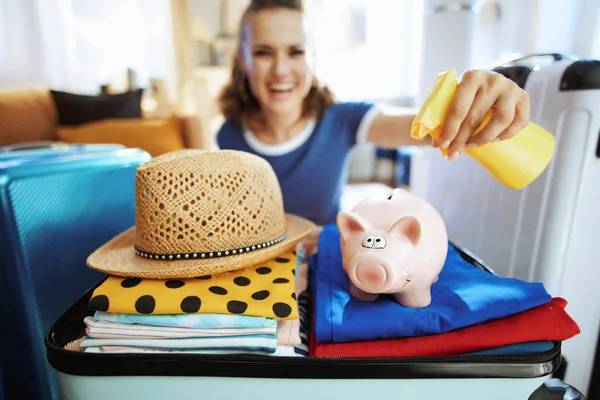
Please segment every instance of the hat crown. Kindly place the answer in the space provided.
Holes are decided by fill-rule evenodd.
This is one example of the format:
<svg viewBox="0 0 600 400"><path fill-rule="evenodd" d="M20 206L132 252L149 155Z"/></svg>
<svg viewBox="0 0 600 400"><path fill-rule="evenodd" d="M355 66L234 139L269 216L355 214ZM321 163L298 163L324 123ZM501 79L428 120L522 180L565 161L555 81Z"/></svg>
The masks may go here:
<svg viewBox="0 0 600 400"><path fill-rule="evenodd" d="M206 253L240 249L274 240L282 236L286 230L282 193L275 173L266 160L249 153L231 150L209 151L186 149L159 156L138 167L136 174L135 196L136 204L136 248L143 252L159 254Z"/></svg>

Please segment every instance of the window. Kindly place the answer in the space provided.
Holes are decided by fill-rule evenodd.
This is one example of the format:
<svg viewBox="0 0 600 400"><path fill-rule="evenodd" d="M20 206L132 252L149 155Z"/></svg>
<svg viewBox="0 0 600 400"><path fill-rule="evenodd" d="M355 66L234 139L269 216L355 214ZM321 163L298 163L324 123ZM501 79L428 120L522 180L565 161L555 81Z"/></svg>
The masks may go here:
<svg viewBox="0 0 600 400"><path fill-rule="evenodd" d="M340 0L336 1L314 0L306 3L313 22L313 34L316 39L316 75L329 86L340 100L371 100L409 106L418 89L422 36L423 0L390 1L386 0Z"/></svg>

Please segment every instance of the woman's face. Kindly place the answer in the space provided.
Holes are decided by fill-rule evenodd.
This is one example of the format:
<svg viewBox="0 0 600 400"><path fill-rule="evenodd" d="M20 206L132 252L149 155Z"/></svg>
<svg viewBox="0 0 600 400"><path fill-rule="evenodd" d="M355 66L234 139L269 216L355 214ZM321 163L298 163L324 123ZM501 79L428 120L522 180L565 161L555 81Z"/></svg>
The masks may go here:
<svg viewBox="0 0 600 400"><path fill-rule="evenodd" d="M248 78L252 92L259 102L263 111L278 115L288 114L301 112L303 101L310 89L313 76L309 66L309 60L307 48L307 38L303 15L299 11L278 8L260 11L252 14L244 28L243 39L241 44L243 68Z"/></svg>

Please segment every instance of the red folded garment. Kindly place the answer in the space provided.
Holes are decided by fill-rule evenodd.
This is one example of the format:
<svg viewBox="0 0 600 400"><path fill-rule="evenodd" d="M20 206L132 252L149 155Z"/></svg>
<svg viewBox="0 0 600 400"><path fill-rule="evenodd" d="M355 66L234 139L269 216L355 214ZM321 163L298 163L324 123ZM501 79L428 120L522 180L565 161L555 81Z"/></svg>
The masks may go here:
<svg viewBox="0 0 600 400"><path fill-rule="evenodd" d="M311 335L310 355L321 357L402 357L437 356L463 354L518 343L547 340L558 341L563 341L580 333L580 329L574 320L565 312L566 300L556 297L547 303L523 312L504 318L487 322L440 334L427 336L369 341L316 344L315 335Z"/></svg>

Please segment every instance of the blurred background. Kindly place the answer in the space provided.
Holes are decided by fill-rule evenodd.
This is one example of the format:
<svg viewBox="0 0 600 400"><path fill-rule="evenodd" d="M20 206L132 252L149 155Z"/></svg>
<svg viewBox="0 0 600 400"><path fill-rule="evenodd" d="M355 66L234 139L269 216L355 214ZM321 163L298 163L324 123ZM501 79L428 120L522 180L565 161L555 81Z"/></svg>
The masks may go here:
<svg viewBox="0 0 600 400"><path fill-rule="evenodd" d="M0 5L0 87L39 84L55 89L82 94L98 94L103 88L114 93L137 87L145 88L144 109L149 114L155 115L176 110L202 116L204 145L209 145L220 120L215 116L214 99L219 89L227 79L240 15L249 0L1 0ZM586 58L600 58L600 3L595 0L475 0L457 2L442 0L306 0L305 5L311 15L317 46L316 51L317 75L330 86L340 100L372 100L396 106L418 107L437 74L448 68L456 68L460 72L470 68L488 69L519 54L555 52ZM372 170L363 168L364 176L356 175L355 179L367 179Z"/></svg>
<svg viewBox="0 0 600 400"><path fill-rule="evenodd" d="M600 0L304 0L316 40L316 75L334 91L338 100L366 100L389 106L418 109L432 86L436 75L446 70L490 69L520 65L518 78L550 65L535 77L527 89L532 91L532 120L554 133L561 153L554 160L553 167L529 189L517 193L504 189L469 157L462 157L454 164L412 148L384 151L367 144L355 147L351 156L349 180L343 200L346 209L365 193L403 185L432 202L445 217L451 237L477 254L503 276L544 282L550 292L566 297L583 334L566 344L567 381L600 400L600 356L596 354L600 317L599 299L598 253L595 248L600 216L597 205L600 194L600 125ZM222 121L215 104L218 93L229 78L239 19L249 0L0 0L0 146L17 146L23 143L49 141L88 143L116 143L144 149L153 156L183 147L214 149L216 132ZM96 122L75 127L60 125L54 104L63 115L100 94L140 94L143 114L137 121ZM565 82L566 66L577 60L596 60L593 64L576 64L569 78L581 86L565 89L555 82ZM62 100L50 95L51 90L65 92Z"/></svg>

